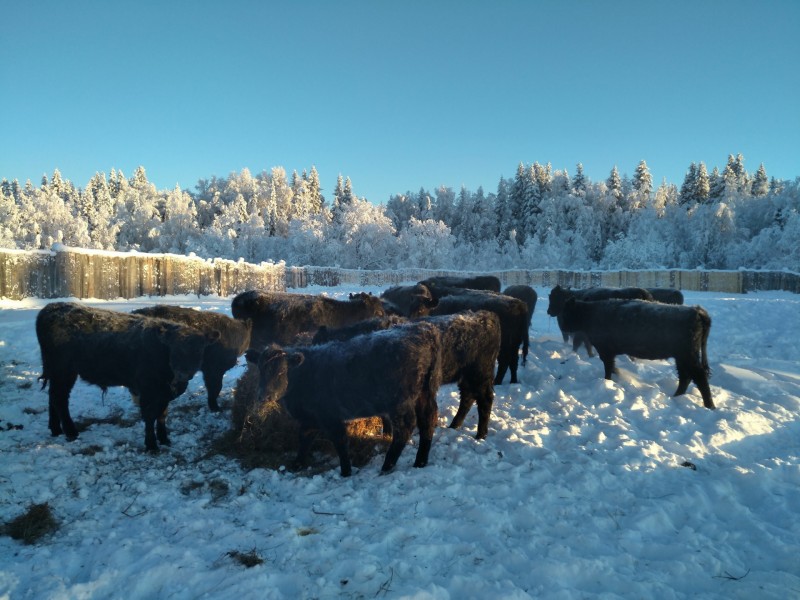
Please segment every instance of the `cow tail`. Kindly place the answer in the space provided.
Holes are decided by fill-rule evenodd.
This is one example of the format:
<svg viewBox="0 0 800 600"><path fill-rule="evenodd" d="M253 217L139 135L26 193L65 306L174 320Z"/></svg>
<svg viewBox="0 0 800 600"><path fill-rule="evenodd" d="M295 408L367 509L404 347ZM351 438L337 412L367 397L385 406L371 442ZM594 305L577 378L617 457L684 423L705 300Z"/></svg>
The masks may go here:
<svg viewBox="0 0 800 600"><path fill-rule="evenodd" d="M528 354L529 348L529 329L526 325L525 334L524 332L522 351L523 349L523 357L526 358Z"/></svg>
<svg viewBox="0 0 800 600"><path fill-rule="evenodd" d="M711 319L706 311L702 311L701 314L702 334L701 343L701 365L707 376L711 376L711 371L708 360L707 349L707 343L710 332L711 323Z"/></svg>

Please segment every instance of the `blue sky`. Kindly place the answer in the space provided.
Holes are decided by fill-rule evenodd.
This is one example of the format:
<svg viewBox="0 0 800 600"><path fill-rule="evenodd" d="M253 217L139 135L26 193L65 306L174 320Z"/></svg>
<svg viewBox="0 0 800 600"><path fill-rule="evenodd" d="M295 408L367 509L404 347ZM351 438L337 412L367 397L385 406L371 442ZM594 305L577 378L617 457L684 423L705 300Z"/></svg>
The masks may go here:
<svg viewBox="0 0 800 600"><path fill-rule="evenodd" d="M753 173L763 161L768 175L792 180L800 174L800 0L542 1L294 1L180 1L0 0L0 178L38 181L55 169L82 188L96 171L122 170L128 177L141 164L156 187L193 190L198 180L248 168L253 174L282 165L290 173L317 166L325 196L330 199L338 174L351 178L355 194L383 204L391 194L448 186L495 191L500 177L513 177L518 164L539 161L573 173L578 161L592 180L606 179L613 166L631 176L640 160L646 160L656 185L664 179L680 185L691 161L724 168L728 154L744 154L746 168Z"/></svg>

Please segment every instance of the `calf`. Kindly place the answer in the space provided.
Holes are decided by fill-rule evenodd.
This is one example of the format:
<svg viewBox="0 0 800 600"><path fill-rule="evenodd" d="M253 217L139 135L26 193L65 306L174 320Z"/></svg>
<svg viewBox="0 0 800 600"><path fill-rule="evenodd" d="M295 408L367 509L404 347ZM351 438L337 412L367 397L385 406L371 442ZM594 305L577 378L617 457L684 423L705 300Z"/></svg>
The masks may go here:
<svg viewBox="0 0 800 600"><path fill-rule="evenodd" d="M208 406L211 411L221 411L217 400L222 389L224 373L236 365L239 357L248 349L250 342L251 321L234 319L226 315L211 311L203 311L183 307L167 305L157 305L132 311L133 314L162 318L188 325L206 333L217 331L220 335L218 339L206 347L201 368L208 395Z"/></svg>
<svg viewBox="0 0 800 600"><path fill-rule="evenodd" d="M694 381L700 391L706 408L715 408L711 395L708 378L710 373L707 356L707 341L712 320L702 307L679 306L635 300L623 300L581 301L573 298L566 302L563 309L563 320L570 331L583 331L596 349L604 365L606 379L610 379L615 369L615 357L620 354L647 359L659 359L674 358L679 376L679 384L674 396L685 394L690 382Z"/></svg>
<svg viewBox="0 0 800 600"><path fill-rule="evenodd" d="M299 421L300 437L297 466L307 463L312 429L321 429L333 443L339 456L342 477L352 473L345 422L355 419L376 416L388 418L392 425L392 439L381 471L386 472L394 467L416 424L420 439L414 467L424 467L427 463L438 416L436 396L441 380L441 336L437 327L428 323L415 323L341 341L300 348L270 346L258 357L260 402L280 401L292 417Z"/></svg>
<svg viewBox="0 0 800 600"><path fill-rule="evenodd" d="M53 437L63 433L71 442L79 435L69 413L69 395L78 377L103 389L113 386L124 386L138 399L145 428L145 445L148 451L158 451L157 441L164 445L169 445L166 421L168 403L186 390L189 381L201 365L206 347L218 339L219 332L203 333L192 327L166 320L88 307L70 301L47 304L37 315L36 330L43 362L42 390L49 384L49 426Z"/></svg>
<svg viewBox="0 0 800 600"><path fill-rule="evenodd" d="M488 275L480 275L472 277L446 276L437 276L431 277L419 282L430 289L441 287L452 287L468 289L490 291L499 293L501 288L501 282L496 276Z"/></svg>
<svg viewBox="0 0 800 600"><path fill-rule="evenodd" d="M512 285L503 290L503 295L510 296L521 300L525 302L528 310L527 319L527 327L526 334L523 340L523 348L522 350L523 364L526 364L529 347L529 336L532 318L538 298L538 294L531 286L525 285Z"/></svg>
<svg viewBox="0 0 800 600"><path fill-rule="evenodd" d="M668 304L680 305L684 305L684 296L680 290L672 288L646 288L648 292L652 295L655 301Z"/></svg>
<svg viewBox="0 0 800 600"><path fill-rule="evenodd" d="M434 316L454 314L460 312L486 310L494 313L498 316L500 323L501 341L498 356L498 368L493 385L501 384L507 370L511 372L510 383L518 383L517 375L520 347L523 343L527 329L527 305L521 300L500 294L484 291L462 290L462 292L441 297L433 308L417 307L415 313Z"/></svg>
<svg viewBox="0 0 800 600"><path fill-rule="evenodd" d="M340 327L373 317L384 316L385 312L379 298L365 293L350 294L349 300L338 300L324 296L252 290L237 295L232 302L232 315L238 319L251 319L252 327L250 348L261 352L267 345L274 343L280 345L295 344L305 336L309 339L321 326Z"/></svg>
<svg viewBox="0 0 800 600"><path fill-rule="evenodd" d="M587 353L590 357L594 355L591 344L583 333L579 331L571 331L566 328L562 316L563 307L566 301L571 298L586 301L595 301L615 298L620 299L637 299L653 301L653 295L643 288L630 287L624 288L595 287L579 290L574 290L557 285L550 291L547 315L556 317L565 342L569 341L569 336L573 335L573 351L577 351L582 344L586 346Z"/></svg>
<svg viewBox="0 0 800 600"><path fill-rule="evenodd" d="M477 403L479 417L476 438L484 439L487 435L494 395L493 385L494 367L501 346L501 330L499 317L489 310L421 318L413 322L428 322L439 328L442 338L442 384L456 383L459 389L460 399L458 410L449 427L458 428L462 425L473 404ZM316 343L332 340L346 340L368 332L381 330L408 322L394 317L373 319L347 327L331 331L321 329L314 338Z"/></svg>

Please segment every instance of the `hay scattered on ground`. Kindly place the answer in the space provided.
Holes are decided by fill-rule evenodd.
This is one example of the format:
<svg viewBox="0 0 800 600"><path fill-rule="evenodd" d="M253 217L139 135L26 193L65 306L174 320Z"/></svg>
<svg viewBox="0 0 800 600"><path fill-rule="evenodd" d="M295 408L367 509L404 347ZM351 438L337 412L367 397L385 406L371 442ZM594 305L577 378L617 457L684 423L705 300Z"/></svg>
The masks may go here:
<svg viewBox="0 0 800 600"><path fill-rule="evenodd" d="M48 503L32 504L25 513L17 517L5 525L4 529L4 533L17 540L21 541L25 544L34 544L42 538L51 533L55 532L59 526L53 515Z"/></svg>

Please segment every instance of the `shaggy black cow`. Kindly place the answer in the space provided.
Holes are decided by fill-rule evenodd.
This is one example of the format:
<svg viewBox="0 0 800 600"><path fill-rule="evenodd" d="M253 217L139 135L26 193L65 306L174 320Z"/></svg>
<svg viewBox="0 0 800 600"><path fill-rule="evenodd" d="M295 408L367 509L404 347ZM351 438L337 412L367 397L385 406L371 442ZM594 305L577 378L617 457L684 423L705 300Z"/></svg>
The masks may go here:
<svg viewBox="0 0 800 600"><path fill-rule="evenodd" d="M712 319L702 307L679 306L636 300L621 300L581 301L572 298L564 304L563 317L566 326L572 331L583 331L597 350L605 369L605 378L610 380L615 368L615 357L620 354L646 359L675 359L679 380L675 396L684 394L690 382L694 381L701 393L705 408L715 408L711 395L708 378L710 373L707 356L707 342Z"/></svg>
<svg viewBox="0 0 800 600"><path fill-rule="evenodd" d="M317 346L282 348L273 344L258 357L259 379L259 402L280 401L292 417L298 420L301 433L296 466L306 465L311 440L310 433L313 429L321 429L333 443L339 456L342 477L352 473L345 421L375 416L387 417L392 423L392 439L381 470L385 472L393 468L417 424L420 439L414 467L424 467L427 463L438 416L436 396L441 380L441 337L438 328L428 323L414 323L356 337L347 341L336 341Z"/></svg>
<svg viewBox="0 0 800 600"><path fill-rule="evenodd" d="M421 303L430 303L433 299L430 290L424 285L418 283L414 285L393 286L383 291L380 296L385 310L387 314L409 317L414 315L411 314L412 306Z"/></svg>
<svg viewBox="0 0 800 600"><path fill-rule="evenodd" d="M566 328L562 316L563 307L566 301L572 298L584 301L593 301L611 299L637 299L653 301L653 296L645 289L636 287L620 288L596 287L574 290L556 285L550 292L547 314L556 318L565 342L569 341L569 336L573 335L573 351L577 351L581 345L585 345L588 355L594 356L591 344L581 331L572 331Z"/></svg>
<svg viewBox="0 0 800 600"><path fill-rule="evenodd" d="M459 288L490 291L499 293L501 288L501 282L496 276L488 275L481 275L472 277L444 276L437 276L431 277L419 282L428 288L433 292L434 288L444 287Z"/></svg>
<svg viewBox="0 0 800 600"><path fill-rule="evenodd" d="M349 300L340 300L317 295L251 290L237 295L232 302L232 315L238 319L251 319L252 327L250 347L259 351L274 343L280 345L295 344L303 340L300 336L305 335L309 340L321 326L340 327L373 317L384 316L385 312L379 298L366 293L350 294Z"/></svg>
<svg viewBox="0 0 800 600"><path fill-rule="evenodd" d="M420 306L412 309L413 314L434 316L454 314L461 312L486 310L496 314L500 319L501 341L498 357L498 367L494 382L495 386L501 384L506 372L510 369L511 375L510 383L518 383L517 374L520 348L523 344L527 330L527 305L522 300L497 293L473 290L461 290L460 292L441 297L433 308Z"/></svg>
<svg viewBox="0 0 800 600"><path fill-rule="evenodd" d="M476 438L484 439L487 435L494 395L493 383L495 362L500 351L501 331L499 316L489 311L469 312L421 318L412 322L427 322L437 326L442 334L442 384L457 383L460 395L459 409L448 427L460 428L473 404L477 403L479 417ZM373 319L335 330L320 330L314 338L315 344L333 340L345 340L370 332L384 329L409 322L397 317Z"/></svg>
<svg viewBox="0 0 800 600"><path fill-rule="evenodd" d="M645 288L653 297L655 301L668 304L680 305L684 305L684 296L680 290L672 288Z"/></svg>
<svg viewBox="0 0 800 600"><path fill-rule="evenodd" d="M239 357L249 348L251 325L250 321L234 319L223 314L211 311L203 311L183 307L167 305L157 305L132 311L132 313L153 317L163 318L188 325L206 333L219 332L220 336L217 340L206 347L201 368L208 395L208 408L213 411L219 411L218 398L222 388L224 373L236 365Z"/></svg>
<svg viewBox="0 0 800 600"><path fill-rule="evenodd" d="M219 332L206 334L192 327L166 320L82 306L76 303L57 302L46 305L37 315L36 330L43 362L42 390L49 384L49 426L53 437L63 432L68 440L74 440L79 434L69 413L69 395L78 377L103 389L114 386L124 386L138 399L145 428L145 443L147 450L158 451L157 441L165 446L169 444L166 421L168 403L186 390L189 381L200 368L206 347L218 339Z"/></svg>
<svg viewBox="0 0 800 600"><path fill-rule="evenodd" d="M528 308L527 329L525 337L523 341L523 348L522 352L523 364L526 364L529 347L529 336L532 318L538 298L538 293L530 286L521 284L509 286L501 293L519 299L525 302Z"/></svg>

